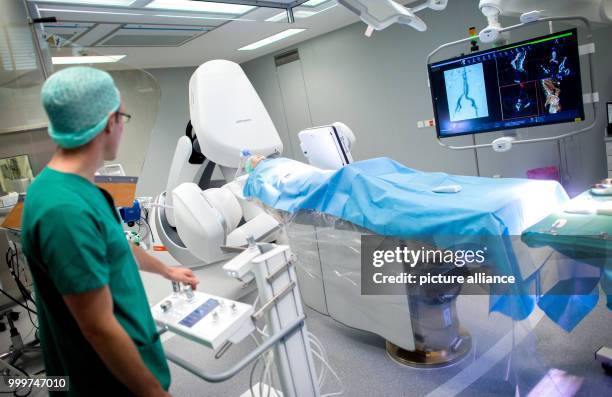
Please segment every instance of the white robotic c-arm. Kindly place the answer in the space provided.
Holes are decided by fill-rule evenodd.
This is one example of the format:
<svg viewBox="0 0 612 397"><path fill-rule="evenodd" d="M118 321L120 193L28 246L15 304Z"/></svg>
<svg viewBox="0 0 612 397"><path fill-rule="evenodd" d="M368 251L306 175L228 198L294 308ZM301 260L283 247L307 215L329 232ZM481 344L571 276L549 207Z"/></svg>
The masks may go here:
<svg viewBox="0 0 612 397"><path fill-rule="evenodd" d="M240 66L232 62L217 60L202 64L192 75L189 86L191 123L186 134L178 140L169 175L167 190L158 197L155 216L157 233L170 253L185 266L211 264L235 256L223 266L225 274L245 284L254 278L262 305L258 310L253 306L187 288L184 292L177 291L152 308L154 318L163 331L168 330L214 349L220 357L232 343L240 341L254 331L258 321L265 319L270 335L254 350L228 370L214 374L206 371L178 356L168 353L168 359L208 382L219 382L230 378L271 348L275 347L274 360L278 370L282 394L287 397L320 396L319 388L292 257L289 247L256 243L274 240L279 226L277 221L254 204L244 199L242 191L247 175L236 178L236 170L243 165L242 149L248 149L254 154L269 156L280 154L283 145L265 108ZM224 179L218 184L212 178L215 167L219 169ZM228 252L223 248L246 246Z"/></svg>
<svg viewBox="0 0 612 397"><path fill-rule="evenodd" d="M185 266L191 267L219 262L235 255L231 247L245 246L249 235L257 241L267 242L275 240L280 224L255 204L245 199L242 193L246 175L235 179L236 172L244 158L240 156L243 149L249 149L251 153L267 156L279 155L283 148L281 140L261 100L239 65L230 61L216 60L201 65L192 75L189 85L189 100L191 120L185 135L178 140L170 170L166 190L158 197L155 216L155 226L158 236L172 256ZM328 126L306 129L299 134L303 149L311 164L324 169L337 169L353 161L350 150L356 139L350 128L340 122ZM213 170L218 167L224 180L213 180Z"/></svg>
<svg viewBox="0 0 612 397"><path fill-rule="evenodd" d="M158 236L170 253L185 266L193 266L218 262L234 255L226 247L246 245L246 236L252 235L257 241L268 241L274 238L274 233L279 227L279 223L254 204L244 199L241 192L245 178L233 179L241 161L241 150L247 148L253 153L268 156L281 154L283 146L278 134L264 106L252 85L238 64L223 60L214 60L201 65L192 75L189 85L189 101L191 121L184 136L178 140L170 170L166 190L158 198L155 223ZM223 180L212 180L214 169L219 168Z"/></svg>

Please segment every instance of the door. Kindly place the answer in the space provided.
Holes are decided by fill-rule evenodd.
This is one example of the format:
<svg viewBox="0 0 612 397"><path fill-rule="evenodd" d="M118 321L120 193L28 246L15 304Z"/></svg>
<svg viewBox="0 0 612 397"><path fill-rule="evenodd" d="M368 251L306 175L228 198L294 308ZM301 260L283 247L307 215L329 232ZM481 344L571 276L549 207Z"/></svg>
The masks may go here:
<svg viewBox="0 0 612 397"><path fill-rule="evenodd" d="M303 154L299 143L298 133L302 130L313 126L310 111L301 61L297 50L292 51L275 57L277 78L280 89L288 134L291 147L291 150L285 150L285 156L291 156L296 160L308 163L307 160Z"/></svg>

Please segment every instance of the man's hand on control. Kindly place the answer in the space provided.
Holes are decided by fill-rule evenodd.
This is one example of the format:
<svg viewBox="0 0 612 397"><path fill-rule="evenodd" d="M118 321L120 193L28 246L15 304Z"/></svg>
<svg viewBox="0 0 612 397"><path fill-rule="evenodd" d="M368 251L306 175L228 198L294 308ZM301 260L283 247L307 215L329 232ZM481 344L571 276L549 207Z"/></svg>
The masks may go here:
<svg viewBox="0 0 612 397"><path fill-rule="evenodd" d="M180 267L167 267L166 274L163 276L169 280L189 284L194 291L197 287L199 281L191 269Z"/></svg>

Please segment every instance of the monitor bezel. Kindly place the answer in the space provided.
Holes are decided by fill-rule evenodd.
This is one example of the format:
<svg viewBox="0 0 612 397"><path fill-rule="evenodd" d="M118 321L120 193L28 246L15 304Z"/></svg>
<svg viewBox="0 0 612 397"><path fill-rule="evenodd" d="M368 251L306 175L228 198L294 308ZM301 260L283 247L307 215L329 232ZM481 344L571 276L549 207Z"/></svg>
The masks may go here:
<svg viewBox="0 0 612 397"><path fill-rule="evenodd" d="M523 45L535 40L539 40L572 32L576 38L576 48L579 62L580 60L580 56L578 38L578 28L572 28L545 35L539 36L490 49L471 53L427 64L430 93L431 100L433 105L436 134L438 139L452 138L460 136L471 135L499 131L504 131L541 126L558 124L575 123L577 124L585 121L584 101L581 101L580 114L580 121L573 120L549 121L535 122L524 125L511 128L503 127L486 129L475 131L465 132L449 135L441 135L438 119L438 110L434 98L433 84L431 84L432 78L432 68L444 63L453 62L471 57L505 50L509 48ZM582 78L580 67L580 62L577 66L580 77L578 80L578 85L581 95L583 95Z"/></svg>

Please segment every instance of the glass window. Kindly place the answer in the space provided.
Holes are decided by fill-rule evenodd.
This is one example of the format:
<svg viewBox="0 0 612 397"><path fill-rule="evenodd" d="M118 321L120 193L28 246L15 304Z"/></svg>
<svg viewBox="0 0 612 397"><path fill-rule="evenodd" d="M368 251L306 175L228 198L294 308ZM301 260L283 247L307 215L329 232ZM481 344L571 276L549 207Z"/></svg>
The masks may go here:
<svg viewBox="0 0 612 397"><path fill-rule="evenodd" d="M29 157L28 155L19 155L17 156L0 159L0 191L1 189L0 195L12 192L25 193L33 178L33 174Z"/></svg>

